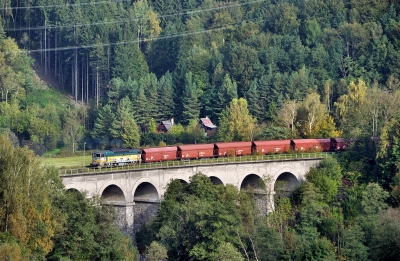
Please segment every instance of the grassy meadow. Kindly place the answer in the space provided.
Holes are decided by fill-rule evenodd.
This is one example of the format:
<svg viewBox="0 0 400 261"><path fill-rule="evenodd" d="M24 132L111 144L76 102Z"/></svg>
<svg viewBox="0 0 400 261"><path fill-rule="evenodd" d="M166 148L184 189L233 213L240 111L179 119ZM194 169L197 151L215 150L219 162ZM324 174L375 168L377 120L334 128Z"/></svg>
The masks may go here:
<svg viewBox="0 0 400 261"><path fill-rule="evenodd" d="M83 156L84 155L80 156L62 157L53 158L41 157L40 156L41 165L44 166L53 166L57 168L76 168L85 166L89 166L91 162L91 155L87 155Z"/></svg>

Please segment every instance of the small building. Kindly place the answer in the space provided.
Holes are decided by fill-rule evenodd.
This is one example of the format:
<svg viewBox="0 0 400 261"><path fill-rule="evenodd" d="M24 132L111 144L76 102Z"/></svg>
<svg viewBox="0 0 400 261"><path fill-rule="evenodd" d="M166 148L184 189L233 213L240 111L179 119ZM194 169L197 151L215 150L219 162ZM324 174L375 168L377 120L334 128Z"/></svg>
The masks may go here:
<svg viewBox="0 0 400 261"><path fill-rule="evenodd" d="M213 124L211 120L206 116L205 118L200 118L198 124L200 127L200 128L204 129L205 133L207 137L211 136L216 132L217 126Z"/></svg>
<svg viewBox="0 0 400 261"><path fill-rule="evenodd" d="M164 121L160 121L162 122L158 125L156 129L157 133L166 133L173 127L174 123L174 119L172 117L172 119Z"/></svg>

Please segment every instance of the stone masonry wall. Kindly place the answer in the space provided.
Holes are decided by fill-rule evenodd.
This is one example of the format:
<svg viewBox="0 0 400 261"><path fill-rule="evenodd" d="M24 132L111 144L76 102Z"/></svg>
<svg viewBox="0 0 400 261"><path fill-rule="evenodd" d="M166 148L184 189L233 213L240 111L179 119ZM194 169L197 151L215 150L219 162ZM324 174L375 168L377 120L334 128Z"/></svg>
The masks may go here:
<svg viewBox="0 0 400 261"><path fill-rule="evenodd" d="M268 197L272 197L271 196L264 194L254 194L255 202L256 200L256 205L259 211L259 213L261 216L265 216L269 213L273 211L270 201L269 199L268 201Z"/></svg>
<svg viewBox="0 0 400 261"><path fill-rule="evenodd" d="M145 223L151 218L155 218L157 215L159 207L159 203L135 202L136 203L131 205L125 206L117 206L119 205L114 206L117 214L117 224L118 226L124 234L129 235L134 242L135 237L135 233L139 231Z"/></svg>
<svg viewBox="0 0 400 261"><path fill-rule="evenodd" d="M117 214L117 224L118 226L125 235L129 235L133 240L134 238L133 228L134 222L133 204L128 206L114 206L114 208Z"/></svg>
<svg viewBox="0 0 400 261"><path fill-rule="evenodd" d="M135 204L133 210L134 218L133 233L135 233L139 231L145 223L147 221L152 218L156 218L159 208L160 204L158 203L139 202L135 202Z"/></svg>

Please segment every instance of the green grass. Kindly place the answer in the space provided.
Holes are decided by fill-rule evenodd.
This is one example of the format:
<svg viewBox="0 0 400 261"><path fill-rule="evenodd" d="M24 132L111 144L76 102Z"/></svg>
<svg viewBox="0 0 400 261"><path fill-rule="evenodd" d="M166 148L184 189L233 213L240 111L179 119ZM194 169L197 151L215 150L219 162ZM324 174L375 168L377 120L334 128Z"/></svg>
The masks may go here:
<svg viewBox="0 0 400 261"><path fill-rule="evenodd" d="M54 157L58 155L60 151L60 149L55 149L50 151L49 151L42 155L43 159L44 158Z"/></svg>
<svg viewBox="0 0 400 261"><path fill-rule="evenodd" d="M71 103L71 102L64 94L57 90L50 88L42 89L44 88L32 88L28 90L27 91L26 103L29 104L37 104L39 105L43 108L50 104L54 105L58 108L65 107L65 105L67 105Z"/></svg>
<svg viewBox="0 0 400 261"><path fill-rule="evenodd" d="M69 168L80 167L84 166L84 162L86 167L87 166L91 163L91 158L90 154L85 156L74 156L70 157L50 158L40 158L42 167L43 166L53 166L57 168Z"/></svg>

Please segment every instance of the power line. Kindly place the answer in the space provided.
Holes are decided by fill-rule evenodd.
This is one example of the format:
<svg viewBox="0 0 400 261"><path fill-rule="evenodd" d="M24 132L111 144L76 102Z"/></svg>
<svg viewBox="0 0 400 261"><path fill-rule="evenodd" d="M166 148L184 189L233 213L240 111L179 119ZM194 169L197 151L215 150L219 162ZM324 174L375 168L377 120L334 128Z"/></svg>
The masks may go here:
<svg viewBox="0 0 400 261"><path fill-rule="evenodd" d="M9 28L4 28L4 31L12 32L13 31L24 31L31 30L29 31L48 29L74 28L78 27L89 26L101 25L110 24L117 24L127 22L142 21L146 21L151 18L130 18L128 19L123 19L115 21L106 22L88 23L81 24L59 25L41 26L35 27L31 27ZM219 10L227 8L231 8L240 6L247 5L264 2L266 0L257 0L248 2L241 3L229 4L222 6L205 9L199 9L191 11L182 11L178 13L170 13L159 16L156 18L164 18L173 16L190 15L205 12ZM119 0L122 1L124 0ZM192 9L187 9L190 10Z"/></svg>
<svg viewBox="0 0 400 261"><path fill-rule="evenodd" d="M254 20L249 18L248 20L243 20L239 22L228 24L221 27L214 28L183 33L178 34L174 34L162 36L156 38L152 38L139 40L124 41L113 43L106 43L86 45L76 46L62 47L42 49L30 50L23 50L4 52L0 52L1 53L32 53L48 51L62 51L80 49L88 48L92 48L108 46L112 46L126 44L136 43L143 42L160 40L186 36L211 32L224 30L229 28L229 26L236 26L241 23ZM265 20L260 20L263 21Z"/></svg>
<svg viewBox="0 0 400 261"><path fill-rule="evenodd" d="M26 6L20 7L0 8L0 10L15 10L34 9L46 9L63 7L63 8L67 7L84 6L91 5L95 5L111 3L115 2L115 3L132 1L130 0L109 0L111 1L106 1L92 2L86 3L68 4L68 3L61 5L57 5L37 6Z"/></svg>

